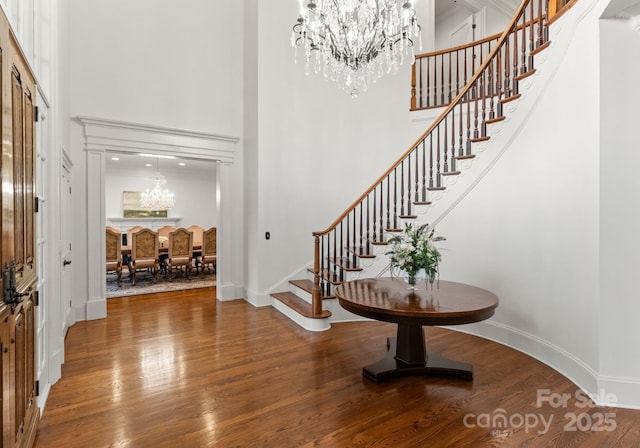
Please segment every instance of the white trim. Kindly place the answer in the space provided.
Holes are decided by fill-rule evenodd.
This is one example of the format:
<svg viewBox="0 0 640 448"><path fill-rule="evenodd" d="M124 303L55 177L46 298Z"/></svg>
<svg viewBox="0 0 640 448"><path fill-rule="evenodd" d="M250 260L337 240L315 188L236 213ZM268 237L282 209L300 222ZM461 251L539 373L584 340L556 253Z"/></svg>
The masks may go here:
<svg viewBox="0 0 640 448"><path fill-rule="evenodd" d="M161 218L157 217L147 218L129 218L113 217L106 219L106 224L117 229L121 232L135 226L140 226L147 227L155 231L162 226L169 225L177 227L182 217L173 217Z"/></svg>
<svg viewBox="0 0 640 448"><path fill-rule="evenodd" d="M159 126L134 123L83 116L77 116L78 120L84 125L87 150L100 150L137 153L142 152L150 152L163 155L178 155L182 157L195 158L209 160L216 160L229 163L233 163L236 146L240 139L239 137L193 131Z"/></svg>
<svg viewBox="0 0 640 448"><path fill-rule="evenodd" d="M607 404L622 408L633 409L640 409L640 380L633 378L612 377L601 375L598 379L598 393L594 395L599 399L595 403L603 406ZM615 403L605 403L601 401L608 395L611 396L612 393L615 398ZM625 397L623 402L618 401L619 397Z"/></svg>
<svg viewBox="0 0 640 448"><path fill-rule="evenodd" d="M577 357L552 343L530 333L490 320L482 322L446 328L482 337L517 350L549 366L566 377L587 392L591 393L597 389L597 373L590 367Z"/></svg>

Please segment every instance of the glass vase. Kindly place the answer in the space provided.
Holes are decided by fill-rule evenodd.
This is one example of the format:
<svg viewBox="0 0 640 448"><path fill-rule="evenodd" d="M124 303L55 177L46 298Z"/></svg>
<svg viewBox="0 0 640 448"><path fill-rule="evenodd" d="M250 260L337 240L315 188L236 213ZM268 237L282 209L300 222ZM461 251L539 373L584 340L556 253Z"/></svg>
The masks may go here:
<svg viewBox="0 0 640 448"><path fill-rule="evenodd" d="M417 289L416 286L417 279L416 277L416 273L408 273L407 281L409 285L409 289L413 290Z"/></svg>

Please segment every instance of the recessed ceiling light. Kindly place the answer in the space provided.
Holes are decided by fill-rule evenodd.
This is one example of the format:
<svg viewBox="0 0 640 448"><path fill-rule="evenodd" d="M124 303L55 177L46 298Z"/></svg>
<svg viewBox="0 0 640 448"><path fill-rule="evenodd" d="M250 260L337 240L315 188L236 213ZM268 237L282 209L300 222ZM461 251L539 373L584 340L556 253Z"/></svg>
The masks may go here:
<svg viewBox="0 0 640 448"><path fill-rule="evenodd" d="M187 163L181 162L179 162L179 166L185 166L186 164Z"/></svg>
<svg viewBox="0 0 640 448"><path fill-rule="evenodd" d="M120 160L119 157L112 157L111 160L115 161L119 161Z"/></svg>
<svg viewBox="0 0 640 448"><path fill-rule="evenodd" d="M145 166L150 167L154 166L150 163L146 163Z"/></svg>

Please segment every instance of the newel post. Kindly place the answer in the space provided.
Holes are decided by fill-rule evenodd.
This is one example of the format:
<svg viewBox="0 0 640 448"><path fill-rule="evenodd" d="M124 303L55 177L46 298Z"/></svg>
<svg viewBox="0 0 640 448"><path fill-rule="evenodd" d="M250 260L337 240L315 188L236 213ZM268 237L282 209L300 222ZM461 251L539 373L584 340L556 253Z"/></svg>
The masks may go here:
<svg viewBox="0 0 640 448"><path fill-rule="evenodd" d="M313 268L314 282L312 292L312 312L314 316L318 316L322 314L322 297L320 285L320 241L319 236L316 235L314 238L314 259Z"/></svg>

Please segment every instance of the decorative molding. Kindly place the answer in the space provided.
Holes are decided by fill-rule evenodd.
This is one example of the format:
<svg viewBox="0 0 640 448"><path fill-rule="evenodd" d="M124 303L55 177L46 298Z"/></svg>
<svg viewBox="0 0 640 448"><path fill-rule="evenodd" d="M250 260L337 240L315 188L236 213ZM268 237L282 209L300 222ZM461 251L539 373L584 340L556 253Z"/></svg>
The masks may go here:
<svg viewBox="0 0 640 448"><path fill-rule="evenodd" d="M85 150L127 152L133 153L148 152L163 155L171 155L209 160L217 160L222 162L233 163L239 137L193 131L152 125L148 125L107 119L83 116L76 117L84 127L84 133L86 141Z"/></svg>
<svg viewBox="0 0 640 448"><path fill-rule="evenodd" d="M138 225L156 230L165 225L171 225L176 227L181 219L181 217L173 217L161 218L157 217L147 218L129 218L113 217L106 219L108 225L121 231L125 231L130 228Z"/></svg>

